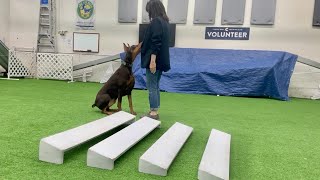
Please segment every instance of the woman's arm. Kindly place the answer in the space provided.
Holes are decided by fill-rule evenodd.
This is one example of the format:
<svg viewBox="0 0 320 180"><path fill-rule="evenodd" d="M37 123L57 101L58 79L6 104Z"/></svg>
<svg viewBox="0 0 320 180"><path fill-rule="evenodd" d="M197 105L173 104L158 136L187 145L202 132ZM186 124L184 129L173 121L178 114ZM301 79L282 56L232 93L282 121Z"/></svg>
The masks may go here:
<svg viewBox="0 0 320 180"><path fill-rule="evenodd" d="M151 73L153 73L153 75L156 71L156 55L152 54L151 57L150 65L149 66Z"/></svg>
<svg viewBox="0 0 320 180"><path fill-rule="evenodd" d="M152 32L151 41L151 49L152 51L150 64L149 66L151 73L155 73L156 71L156 57L160 51L162 44L162 28L161 24L160 19L156 18L151 23L151 34Z"/></svg>

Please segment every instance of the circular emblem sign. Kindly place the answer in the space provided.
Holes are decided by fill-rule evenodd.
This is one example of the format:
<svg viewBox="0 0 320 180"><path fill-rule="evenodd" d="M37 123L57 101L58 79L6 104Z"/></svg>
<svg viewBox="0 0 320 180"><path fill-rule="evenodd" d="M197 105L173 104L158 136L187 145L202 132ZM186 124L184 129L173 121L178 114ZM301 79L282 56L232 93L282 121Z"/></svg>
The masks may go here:
<svg viewBox="0 0 320 180"><path fill-rule="evenodd" d="M92 17L94 9L94 7L92 3L92 2L85 0L83 1L81 1L78 5L77 12L80 18L81 17L83 19L88 19Z"/></svg>

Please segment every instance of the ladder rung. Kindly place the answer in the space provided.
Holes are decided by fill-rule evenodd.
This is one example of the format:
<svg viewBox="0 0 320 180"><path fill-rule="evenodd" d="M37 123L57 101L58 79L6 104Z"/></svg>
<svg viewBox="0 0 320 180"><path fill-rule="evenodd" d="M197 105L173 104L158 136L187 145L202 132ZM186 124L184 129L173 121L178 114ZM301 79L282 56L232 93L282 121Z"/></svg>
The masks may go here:
<svg viewBox="0 0 320 180"><path fill-rule="evenodd" d="M48 23L40 23L41 25L46 26L50 26L50 24Z"/></svg>
<svg viewBox="0 0 320 180"><path fill-rule="evenodd" d="M40 36L39 39L51 39L47 36Z"/></svg>
<svg viewBox="0 0 320 180"><path fill-rule="evenodd" d="M49 34L41 33L38 35L43 36L49 36Z"/></svg>
<svg viewBox="0 0 320 180"><path fill-rule="evenodd" d="M41 14L41 16L50 16L50 14Z"/></svg>
<svg viewBox="0 0 320 180"><path fill-rule="evenodd" d="M50 47L54 47L54 45L52 44L45 44L41 43L37 45L39 46L43 46Z"/></svg>

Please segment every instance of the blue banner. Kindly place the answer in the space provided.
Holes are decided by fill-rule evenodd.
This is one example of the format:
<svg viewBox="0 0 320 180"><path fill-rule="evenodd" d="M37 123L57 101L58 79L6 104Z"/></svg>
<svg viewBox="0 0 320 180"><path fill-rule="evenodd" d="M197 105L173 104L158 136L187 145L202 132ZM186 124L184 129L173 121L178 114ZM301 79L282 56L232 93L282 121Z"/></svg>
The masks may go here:
<svg viewBox="0 0 320 180"><path fill-rule="evenodd" d="M226 40L249 40L250 32L250 28L244 28L226 27L206 27L205 38L205 39L209 39Z"/></svg>
<svg viewBox="0 0 320 180"><path fill-rule="evenodd" d="M48 0L41 0L41 5L47 5L48 4Z"/></svg>

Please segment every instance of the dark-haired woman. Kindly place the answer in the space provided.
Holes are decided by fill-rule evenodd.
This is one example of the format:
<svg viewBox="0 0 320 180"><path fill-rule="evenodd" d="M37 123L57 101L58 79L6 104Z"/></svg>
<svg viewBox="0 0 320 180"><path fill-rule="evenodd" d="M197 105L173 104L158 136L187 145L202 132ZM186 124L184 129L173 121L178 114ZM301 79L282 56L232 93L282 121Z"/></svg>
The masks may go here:
<svg viewBox="0 0 320 180"><path fill-rule="evenodd" d="M162 73L170 70L169 42L169 19L166 13L164 6L160 0L150 0L146 6L146 10L149 15L150 22L149 26L146 31L141 50L141 67L146 69L147 88L149 92L149 96L150 112L145 116L155 119L159 119L159 115L158 111L160 106L160 91L159 84Z"/></svg>

